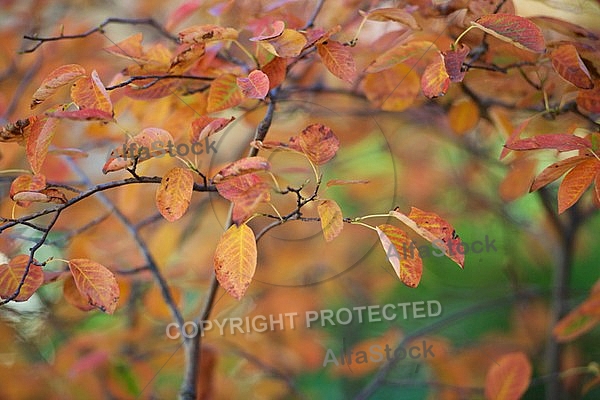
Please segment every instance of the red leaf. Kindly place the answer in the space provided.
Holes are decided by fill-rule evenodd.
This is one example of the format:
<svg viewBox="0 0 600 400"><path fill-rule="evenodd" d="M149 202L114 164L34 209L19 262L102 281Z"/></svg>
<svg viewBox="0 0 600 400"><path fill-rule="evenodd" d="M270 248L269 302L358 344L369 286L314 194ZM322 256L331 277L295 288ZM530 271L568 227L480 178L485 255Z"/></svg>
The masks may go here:
<svg viewBox="0 0 600 400"><path fill-rule="evenodd" d="M314 124L307 126L297 138L298 144L301 149L311 161L320 166L333 158L339 148L339 140L330 128L320 124ZM290 143L290 147L294 147L294 143ZM293 142L295 138L290 141Z"/></svg>
<svg viewBox="0 0 600 400"><path fill-rule="evenodd" d="M535 179L531 186L530 191L531 192L535 191L542 187L543 187L556 180L561 176L571 169L575 166L586 160L589 160L589 156L575 156L560 161L552 164L544 169Z"/></svg>
<svg viewBox="0 0 600 400"><path fill-rule="evenodd" d="M285 27L285 23L279 20L275 20L269 28L265 28L258 36L253 37L248 40L252 41L257 41L273 39L279 37L283 32Z"/></svg>
<svg viewBox="0 0 600 400"><path fill-rule="evenodd" d="M268 93L270 85L268 76L263 72L259 70L255 70L249 73L248 78L237 78L237 84L245 97L259 99L264 99Z"/></svg>
<svg viewBox="0 0 600 400"><path fill-rule="evenodd" d="M563 78L577 87L583 89L590 89L594 87L589 71L578 54L577 49L571 44L565 44L559 46L549 54L553 67L559 74Z"/></svg>
<svg viewBox="0 0 600 400"><path fill-rule="evenodd" d="M504 146L510 149L518 151L540 149L554 149L561 152L591 148L592 146L591 142L584 138L569 134L543 134L530 138L518 140L508 143Z"/></svg>
<svg viewBox="0 0 600 400"><path fill-rule="evenodd" d="M445 61L442 53L438 53L439 57L435 58L434 61L427 66L421 78L421 87L424 94L429 98L433 98L445 95L449 87L451 81L445 67Z"/></svg>
<svg viewBox="0 0 600 400"><path fill-rule="evenodd" d="M87 108L87 109L76 110L72 111L57 111L46 113L47 116L54 118L63 119L67 119L81 121L113 121L113 114L102 110L92 109Z"/></svg>
<svg viewBox="0 0 600 400"><path fill-rule="evenodd" d="M577 95L576 102L579 108L586 112L593 113L600 113L600 80L595 80L594 84L594 88L589 90L579 90Z"/></svg>
<svg viewBox="0 0 600 400"><path fill-rule="evenodd" d="M461 82L466 74L466 70L463 70L462 66L464 61L470 50L469 47L461 43L460 45L460 49L451 50L442 53L444 60L445 69L449 77L451 82Z"/></svg>
<svg viewBox="0 0 600 400"><path fill-rule="evenodd" d="M508 14L491 14L482 16L471 24L504 41L511 43L517 47L538 53L543 53L545 50L545 45L543 35L539 27L529 20L520 16Z"/></svg>
<svg viewBox="0 0 600 400"><path fill-rule="evenodd" d="M324 64L331 73L337 77L349 83L352 83L356 74L356 66L352 55L347 46L344 45L336 41L328 40L316 45L317 50Z"/></svg>
<svg viewBox="0 0 600 400"><path fill-rule="evenodd" d="M280 85L285 79L287 71L287 62L284 58L278 57L273 58L269 63L262 67L262 71L266 74L269 80L269 89L272 89Z"/></svg>
<svg viewBox="0 0 600 400"><path fill-rule="evenodd" d="M485 394L487 399L492 400L519 400L526 391L531 380L532 368L527 356L521 352L513 352L505 355L491 366L486 376L485 385Z"/></svg>
<svg viewBox="0 0 600 400"><path fill-rule="evenodd" d="M595 177L600 171L600 162L595 158L591 158L580 163L571 170L564 178L559 188L558 195L558 213L560 214L576 203L593 181Z"/></svg>

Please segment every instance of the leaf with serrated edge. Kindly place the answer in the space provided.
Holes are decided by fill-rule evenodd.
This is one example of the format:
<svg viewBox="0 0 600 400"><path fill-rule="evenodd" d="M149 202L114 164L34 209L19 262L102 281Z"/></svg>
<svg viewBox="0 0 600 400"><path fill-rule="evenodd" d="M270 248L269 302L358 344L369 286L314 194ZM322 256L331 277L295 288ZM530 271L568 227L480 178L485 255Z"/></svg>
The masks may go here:
<svg viewBox="0 0 600 400"><path fill-rule="evenodd" d="M485 384L485 391L486 399L492 400L518 400L526 392L531 380L532 369L531 364L525 354L521 352L514 352L505 355L492 364L486 375Z"/></svg>
<svg viewBox="0 0 600 400"><path fill-rule="evenodd" d="M0 265L0 298L7 298L12 296L17 289L24 275L29 259L29 255L17 255L6 264ZM41 267L34 264L36 261L32 260L28 273L18 295L13 301L19 302L28 300L42 284L44 280L44 275Z"/></svg>
<svg viewBox="0 0 600 400"><path fill-rule="evenodd" d="M515 15L505 14L489 14L481 17L475 21L471 22L471 24L501 40L510 43L519 48L542 54L545 50L544 37L539 27L526 18Z"/></svg>
<svg viewBox="0 0 600 400"><path fill-rule="evenodd" d="M178 220L185 214L189 206L193 192L194 181L192 172L189 169L176 167L172 169L163 176L161 183L156 193L155 199L158 210L165 219L171 222Z"/></svg>
<svg viewBox="0 0 600 400"><path fill-rule="evenodd" d="M30 133L27 137L26 142L26 154L29 162L34 173L38 174L47 155L49 146L54 136L55 130L58 123L57 119L45 117L38 118L32 123Z"/></svg>
<svg viewBox="0 0 600 400"><path fill-rule="evenodd" d="M321 222L322 229L325 240L329 242L336 238L341 232L343 228L343 217L342 212L338 204L333 200L325 200L318 203L317 209Z"/></svg>
<svg viewBox="0 0 600 400"><path fill-rule="evenodd" d="M458 249L462 244L460 239L451 225L435 213L423 211L415 207L411 207L411 211L408 216L395 210L390 211L390 215L398 219L436 247L444 252L444 254L457 263L462 269L464 266L464 250L462 254Z"/></svg>
<svg viewBox="0 0 600 400"><path fill-rule="evenodd" d="M101 264L87 259L79 258L81 259L73 259L69 260L68 265L76 284L78 290L88 301L92 305L109 314L114 312L118 303L120 292L118 284L113 273Z"/></svg>
<svg viewBox="0 0 600 400"><path fill-rule="evenodd" d="M559 188L558 195L558 213L560 214L575 204L591 184L596 176L600 171L600 161L594 158L582 162L573 168L570 172L566 174Z"/></svg>
<svg viewBox="0 0 600 400"><path fill-rule="evenodd" d="M590 159L591 155L589 156L576 156L568 158L552 164L544 169L534 180L530 189L530 192L534 192L540 188L545 186L554 181L578 164L586 160Z"/></svg>
<svg viewBox="0 0 600 400"><path fill-rule="evenodd" d="M244 224L239 226L233 225L223 234L218 243L214 255L214 266L217 279L220 285L233 297L238 300L241 300L250 284L255 273L257 261L257 251L255 235L251 228Z"/></svg>
<svg viewBox="0 0 600 400"><path fill-rule="evenodd" d="M327 69L335 76L349 83L353 83L356 73L356 68L353 56L352 55L348 48L339 42L331 40L329 40L317 45L317 51Z"/></svg>
<svg viewBox="0 0 600 400"><path fill-rule="evenodd" d="M388 259L400 280L407 286L413 288L417 287L420 281L422 274L422 260L417 249L411 246L412 242L408 236L400 228L387 224L383 224L376 227L379 238Z"/></svg>
<svg viewBox="0 0 600 400"><path fill-rule="evenodd" d="M31 106L32 110L34 108L52 95L61 87L72 83L84 76L86 72L84 68L77 64L68 64L57 68L48 75L42 82L40 86L33 95Z"/></svg>

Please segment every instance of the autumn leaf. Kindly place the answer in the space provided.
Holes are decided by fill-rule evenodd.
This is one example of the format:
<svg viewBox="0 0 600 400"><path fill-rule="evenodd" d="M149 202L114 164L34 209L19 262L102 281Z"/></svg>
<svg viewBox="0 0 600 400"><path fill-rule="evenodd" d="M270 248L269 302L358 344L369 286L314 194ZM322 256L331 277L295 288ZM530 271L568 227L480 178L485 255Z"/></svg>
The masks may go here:
<svg viewBox="0 0 600 400"><path fill-rule="evenodd" d="M367 19L374 21L380 21L384 22L391 21L397 22L407 26L414 30L420 30L421 28L418 24L414 18L409 12L404 9L396 8L380 8L368 12L360 11L358 12L362 15Z"/></svg>
<svg viewBox="0 0 600 400"><path fill-rule="evenodd" d="M209 89L207 111L210 113L227 109L234 107L241 103L243 100L243 96L237 84L237 76L227 73L221 75L214 80Z"/></svg>
<svg viewBox="0 0 600 400"><path fill-rule="evenodd" d="M208 24L210 25L198 25L187 28L179 33L179 40L183 43L203 43L221 40L233 40L237 39L239 33L237 29Z"/></svg>
<svg viewBox="0 0 600 400"><path fill-rule="evenodd" d="M383 224L376 227L376 230L387 257L400 280L407 286L413 288L417 287L420 281L422 274L422 260L417 249L411 246L412 242L408 236L401 229L391 225Z"/></svg>
<svg viewBox="0 0 600 400"><path fill-rule="evenodd" d="M63 287L63 295L66 301L75 307L83 311L88 311L92 310L96 308L95 306L89 303L87 297L84 297L79 291L75 283L73 276L69 276L68 278L64 280Z"/></svg>
<svg viewBox="0 0 600 400"><path fill-rule="evenodd" d="M537 53L543 53L545 49L544 37L539 27L526 18L515 15L507 14L489 14L481 17L471 24L503 41L510 43L519 48L531 51Z"/></svg>
<svg viewBox="0 0 600 400"><path fill-rule="evenodd" d="M595 158L591 158L578 164L569 172L565 176L559 188L558 195L558 213L560 214L575 204L591 184L596 176L600 171L600 162Z"/></svg>
<svg viewBox="0 0 600 400"><path fill-rule="evenodd" d="M333 200L323 200L318 204L317 208L321 223L323 234L326 241L329 242L336 238L341 232L343 228L343 217L342 212L338 204Z"/></svg>
<svg viewBox="0 0 600 400"><path fill-rule="evenodd" d="M576 102L579 108L586 112L593 113L600 113L600 80L594 80L594 89L584 90L579 90L577 95Z"/></svg>
<svg viewBox="0 0 600 400"><path fill-rule="evenodd" d="M349 83L352 83L356 74L356 68L353 56L352 55L347 46L345 46L339 42L330 40L317 44L317 51L327 69L335 76Z"/></svg>
<svg viewBox="0 0 600 400"><path fill-rule="evenodd" d="M533 192L545 186L554 181L571 169L582 162L590 159L591 155L583 156L576 156L568 158L552 164L544 169L534 180L529 191Z"/></svg>
<svg viewBox="0 0 600 400"><path fill-rule="evenodd" d="M162 216L170 222L180 219L185 213L189 206L193 192L194 181L192 172L186 168L173 168L162 177L161 184L157 190L155 199L157 207Z"/></svg>
<svg viewBox="0 0 600 400"><path fill-rule="evenodd" d="M105 174L127 168L133 165L137 162L138 164L154 157L158 157L166 154L170 142L173 147L174 140L170 133L163 129L152 127L143 129L140 133L130 138L123 146L118 147L111 152L110 156L104 165L102 171Z"/></svg>
<svg viewBox="0 0 600 400"><path fill-rule="evenodd" d="M34 174L40 173L42 165L47 155L49 146L53 138L58 121L57 119L45 117L36 118L31 125L31 130L26 140L26 154Z"/></svg>
<svg viewBox="0 0 600 400"><path fill-rule="evenodd" d="M113 121L113 114L105 111L94 109L80 109L82 110L62 111L58 111L48 112L45 114L49 117L60 119L68 119L78 121Z"/></svg>
<svg viewBox="0 0 600 400"><path fill-rule="evenodd" d="M470 50L468 46L461 43L460 48L443 52L442 53L444 61L445 70L451 82L461 82L466 74L466 70L463 69L463 63Z"/></svg>
<svg viewBox="0 0 600 400"><path fill-rule="evenodd" d="M5 299L11 297L17 290L26 270L29 260L29 255L22 254L14 257L8 263L0 265L0 297ZM20 289L18 296L13 301L19 302L28 300L37 290L42 284L44 280L44 275L41 267L37 265L37 261L33 259L24 282Z"/></svg>
<svg viewBox="0 0 600 400"><path fill-rule="evenodd" d="M423 211L415 207L411 207L411 210L408 216L396 210L390 211L390 215L398 219L422 237L444 252L444 254L457 263L459 267L464 268L464 251L459 250L462 246L461 240L452 226L446 221L435 213Z"/></svg>
<svg viewBox="0 0 600 400"><path fill-rule="evenodd" d="M274 57L271 61L262 67L262 72L266 74L269 80L269 90L279 86L285 80L286 74L287 63L286 59L279 57Z"/></svg>
<svg viewBox="0 0 600 400"><path fill-rule="evenodd" d="M475 128L478 124L480 119L479 108L477 104L468 98L464 98L455 102L453 102L448 112L448 121L452 130L459 135L465 134Z"/></svg>
<svg viewBox="0 0 600 400"><path fill-rule="evenodd" d="M377 73L367 75L364 82L364 90L368 100L376 106L386 111L403 111L413 104L420 89L419 77L411 67L405 64L398 64L393 67Z"/></svg>
<svg viewBox="0 0 600 400"><path fill-rule="evenodd" d="M105 51L111 54L124 58L128 60L133 60L139 62L147 62L146 58L144 54L142 43L143 38L143 34L139 32L111 46L103 48Z"/></svg>
<svg viewBox="0 0 600 400"><path fill-rule="evenodd" d="M239 225L249 217L260 203L270 201L270 186L265 182L256 173L246 173L238 176L232 174L226 179L220 180L216 185L217 190L222 197L232 202L234 206L233 211L232 219L235 224Z"/></svg>
<svg viewBox="0 0 600 400"><path fill-rule="evenodd" d="M33 95L32 102L29 108L33 109L55 93L59 88L72 83L84 76L86 72L84 68L77 64L68 64L57 68L48 75L42 82L40 86Z"/></svg>
<svg viewBox="0 0 600 400"><path fill-rule="evenodd" d="M69 260L68 264L78 290L86 298L90 304L111 315L115 310L119 299L119 287L113 273L102 265L88 259L80 258Z"/></svg>
<svg viewBox="0 0 600 400"><path fill-rule="evenodd" d="M206 138L220 131L226 127L235 120L235 117L228 118L214 118L206 116L202 116L194 120L193 119L191 126L192 126L191 141L192 143L197 142L201 142Z"/></svg>
<svg viewBox="0 0 600 400"><path fill-rule="evenodd" d="M244 224L239 226L233 225L223 234L218 243L214 255L214 266L217 279L220 285L233 297L238 300L241 300L250 284L255 273L257 261L257 252L255 235L251 228Z"/></svg>
<svg viewBox="0 0 600 400"><path fill-rule="evenodd" d="M307 40L303 34L293 29L284 29L281 34L271 39L261 40L258 43L268 51L276 56L284 58L295 57L299 55L305 47Z"/></svg>
<svg viewBox="0 0 600 400"><path fill-rule="evenodd" d="M219 171L212 179L213 183L219 183L228 178L234 177L259 171L266 171L270 169L270 162L262 156L254 156L252 157L247 157L234 161L236 162L231 163Z"/></svg>
<svg viewBox="0 0 600 400"><path fill-rule="evenodd" d="M553 334L558 342L569 342L588 332L600 323L600 317L585 313L579 306L561 319L553 329Z"/></svg>
<svg viewBox="0 0 600 400"><path fill-rule="evenodd" d="M272 22L270 26L265 28L258 36L251 37L249 40L252 41L259 41L273 39L278 37L283 34L285 28L285 24L282 20L277 20Z"/></svg>
<svg viewBox="0 0 600 400"><path fill-rule="evenodd" d="M532 367L526 355L521 352L513 352L505 355L492 365L487 373L485 383L485 393L486 399L493 400L519 400L526 391L531 381Z"/></svg>
<svg viewBox="0 0 600 400"><path fill-rule="evenodd" d="M297 138L298 145L308 158L317 165L321 165L324 164L333 158L339 148L339 140L330 128L320 124L313 124L308 126L307 126Z"/></svg>
<svg viewBox="0 0 600 400"><path fill-rule="evenodd" d="M36 174L34 175L22 175L16 178L11 184L9 192L9 195L12 200L17 201L17 204L22 207L28 207L31 201L45 201L43 200L28 200L21 198L14 199L20 193L32 193L38 192L46 188L46 177L42 174Z"/></svg>
<svg viewBox="0 0 600 400"><path fill-rule="evenodd" d="M518 151L540 149L554 149L560 152L592 148L591 142L587 139L570 134L543 134L529 138L517 140L505 144L506 148Z"/></svg>
<svg viewBox="0 0 600 400"><path fill-rule="evenodd" d="M580 57L574 45L570 44L563 44L552 50L549 54L553 67L560 76L577 87L583 89L590 89L594 87L594 85L589 72L583 61Z"/></svg>
<svg viewBox="0 0 600 400"><path fill-rule="evenodd" d="M259 99L264 99L268 93L270 85L268 76L263 72L259 70L254 70L246 77L237 77L237 84L245 97Z"/></svg>
<svg viewBox="0 0 600 400"><path fill-rule="evenodd" d="M101 111L110 115L113 116L113 106L110 98L96 71L94 69L89 77L82 78L72 85L71 92L71 98L80 109L89 109Z"/></svg>
<svg viewBox="0 0 600 400"><path fill-rule="evenodd" d="M439 57L436 57L426 68L421 78L421 88L425 96L429 98L436 98L445 95L449 87L451 81L447 71L446 70L444 57L442 53L438 53Z"/></svg>
<svg viewBox="0 0 600 400"><path fill-rule="evenodd" d="M397 64L402 63L409 65L414 65L430 50L438 51L434 43L424 40L416 40L398 44L377 57L367 68L364 72L371 73L375 73L389 68Z"/></svg>
<svg viewBox="0 0 600 400"><path fill-rule="evenodd" d="M195 43L184 48L176 54L172 60L169 68L169 72L173 74L177 74L181 73L191 67L203 57L205 53L205 43Z"/></svg>

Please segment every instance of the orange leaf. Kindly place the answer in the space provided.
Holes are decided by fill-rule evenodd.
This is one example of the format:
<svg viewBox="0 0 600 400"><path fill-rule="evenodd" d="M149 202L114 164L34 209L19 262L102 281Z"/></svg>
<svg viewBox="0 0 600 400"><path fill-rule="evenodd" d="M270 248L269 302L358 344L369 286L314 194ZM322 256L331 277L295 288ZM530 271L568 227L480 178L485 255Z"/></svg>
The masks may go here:
<svg viewBox="0 0 600 400"><path fill-rule="evenodd" d="M570 134L543 134L529 138L512 141L505 144L506 148L519 151L541 149L554 149L560 152L592 148L591 142L587 139Z"/></svg>
<svg viewBox="0 0 600 400"><path fill-rule="evenodd" d="M458 49L442 52L444 60L445 69L449 77L451 82L461 82L466 74L466 70L463 70L463 63L470 50L470 48L462 43L460 45L460 49Z"/></svg>
<svg viewBox="0 0 600 400"><path fill-rule="evenodd" d="M87 297L84 297L79 291L72 276L70 276L63 282L63 295L68 303L79 309L83 311L89 311L97 308L89 303Z"/></svg>
<svg viewBox="0 0 600 400"><path fill-rule="evenodd" d="M179 38L181 43L202 43L220 40L234 40L238 38L238 30L231 28L227 28L215 25L196 25L179 32Z"/></svg>
<svg viewBox="0 0 600 400"><path fill-rule="evenodd" d="M531 51L537 53L543 53L545 49L544 37L539 27L529 20L520 16L508 14L489 14L481 17L471 24L501 40L508 42L519 48Z"/></svg>
<svg viewBox="0 0 600 400"><path fill-rule="evenodd" d="M25 273L29 259L29 255L18 255L5 264L0 265L0 298L7 298L12 296L17 289ZM32 264L30 264L28 273L23 284L20 289L18 296L13 301L19 302L28 300L37 290L42 284L44 280L44 275L41 267L34 264L36 261L32 259Z"/></svg>
<svg viewBox="0 0 600 400"><path fill-rule="evenodd" d="M590 156L575 156L560 161L552 164L544 169L534 180L530 189L530 192L536 191L540 188L545 186L554 181L571 169L575 166L584 161L590 159Z"/></svg>
<svg viewBox="0 0 600 400"><path fill-rule="evenodd" d="M111 315L115 310L119 299L119 287L113 273L102 265L88 259L71 259L68 264L76 284L78 290L88 301L92 305Z"/></svg>
<svg viewBox="0 0 600 400"><path fill-rule="evenodd" d="M407 11L403 9L397 8L381 8L366 12L360 11L358 12L367 19L374 21L383 21L381 22L393 21L398 22L407 26L414 30L420 30L421 28L416 21L412 15Z"/></svg>
<svg viewBox="0 0 600 400"><path fill-rule="evenodd" d="M205 52L205 43L196 43L186 47L179 52L175 56L172 60L169 68L169 72L173 74L178 74L184 71L190 67L204 56Z"/></svg>
<svg viewBox="0 0 600 400"><path fill-rule="evenodd" d="M339 148L339 140L330 128L321 124L313 124L306 127L298 137L292 138L290 147L293 147L296 143L295 139L297 138L298 145L301 149L311 161L318 165L324 164L333 158Z"/></svg>
<svg viewBox="0 0 600 400"><path fill-rule="evenodd" d="M449 87L451 80L446 70L444 57L442 53L438 53L439 57L435 58L426 68L421 78L421 87L425 96L429 98L433 98L445 95Z"/></svg>
<svg viewBox="0 0 600 400"><path fill-rule="evenodd" d="M550 53L549 56L553 66L560 76L577 87L583 89L590 89L594 87L594 85L589 72L579 55L574 45L570 44L565 44L559 46Z"/></svg>
<svg viewBox="0 0 600 400"><path fill-rule="evenodd" d="M32 169L35 174L39 173L42 165L46 157L50 143L54 135L58 120L44 116L40 118L35 118L35 119L31 126L31 130L26 140L26 151L27 157Z"/></svg>
<svg viewBox="0 0 600 400"><path fill-rule="evenodd" d="M326 241L329 242L336 238L341 232L343 228L343 217L342 212L338 204L333 200L324 200L319 203L317 208L321 223L323 233Z"/></svg>
<svg viewBox="0 0 600 400"><path fill-rule="evenodd" d="M393 67L374 74L368 74L365 79L364 86L365 94L370 102L385 111L403 111L412 105L420 89L419 77L413 69L406 64L398 64Z"/></svg>
<svg viewBox="0 0 600 400"><path fill-rule="evenodd" d="M86 74L85 69L81 66L77 64L68 64L57 68L48 75L42 82L40 86L33 95L32 102L30 106L32 110L34 108L52 95L61 87L72 83Z"/></svg>
<svg viewBox="0 0 600 400"><path fill-rule="evenodd" d="M418 250L410 247L412 242L406 234L401 229L391 225L383 224L376 227L379 238L389 261L392 265L399 279L407 286L413 288L417 287L420 281L422 274L422 260L419 255ZM410 248L415 251L409 255L406 250Z"/></svg>
<svg viewBox="0 0 600 400"><path fill-rule="evenodd" d="M600 171L600 161L594 158L583 161L575 166L564 178L559 188L558 195L558 213L560 214L576 203L593 181L596 176Z"/></svg>
<svg viewBox="0 0 600 400"><path fill-rule="evenodd" d="M263 157L257 156L252 157L246 157L231 163L217 173L212 179L213 183L219 183L228 178L234 177L259 171L270 170L270 164L268 160Z"/></svg>
<svg viewBox="0 0 600 400"><path fill-rule="evenodd" d="M466 98L453 102L448 113L448 120L451 128L456 134L462 135L470 131L476 127L480 118L479 109L476 103L468 98Z"/></svg>
<svg viewBox="0 0 600 400"><path fill-rule="evenodd" d="M46 196L48 198L44 201L59 204L64 204L68 201L65 195L60 191L56 189L51 188L47 188L40 191L40 193Z"/></svg>
<svg viewBox="0 0 600 400"><path fill-rule="evenodd" d="M264 40L259 41L260 45L264 47L270 53L283 58L298 56L304 48L307 42L306 37L298 31L291 29L284 29L282 34L272 39Z"/></svg>
<svg viewBox="0 0 600 400"><path fill-rule="evenodd" d="M276 57L268 63L262 67L262 71L266 74L269 80L269 89L272 89L278 86L285 80L286 74L287 63L285 59L280 57Z"/></svg>
<svg viewBox="0 0 600 400"><path fill-rule="evenodd" d="M219 132L235 120L235 117L228 118L214 118L206 116L202 116L192 121L192 126L191 143L200 142L213 134Z"/></svg>
<svg viewBox="0 0 600 400"><path fill-rule="evenodd" d="M158 128L151 127L143 129L139 134L132 137L122 146L117 148L112 151L102 170L104 174L124 169L135 164L136 158L138 164L154 157L160 157L167 153L166 148L172 149L174 141L171 135L168 131Z"/></svg>
<svg viewBox="0 0 600 400"><path fill-rule="evenodd" d="M82 110L64 111L59 111L49 112L45 114L48 116L54 118L63 119L67 119L79 121L113 121L113 114L105 111L94 109L80 109Z"/></svg>
<svg viewBox="0 0 600 400"><path fill-rule="evenodd" d="M110 98L96 71L93 70L91 76L79 79L71 88L71 96L76 105L81 109L92 109L102 111L113 116L113 106Z"/></svg>
<svg viewBox="0 0 600 400"><path fill-rule="evenodd" d="M192 172L186 168L179 168L177 167L172 169L162 177L161 184L157 190L155 199L157 207L162 216L170 222L180 219L185 213L189 206L193 192L194 181Z"/></svg>
<svg viewBox="0 0 600 400"><path fill-rule="evenodd" d="M435 44L429 41L416 40L410 42L398 44L377 57L367 68L364 72L371 73L379 72L400 63L405 63L409 65L414 65L419 60L430 50L437 50Z"/></svg>
<svg viewBox="0 0 600 400"><path fill-rule="evenodd" d="M600 113L600 80L595 80L594 84L594 88L589 90L579 90L577 95L576 102L579 108L587 112L594 113Z"/></svg>
<svg viewBox="0 0 600 400"><path fill-rule="evenodd" d="M339 42L331 40L328 40L316 45L318 53L327 69L335 76L349 83L352 83L356 74L356 68L353 56L352 55L348 48Z"/></svg>
<svg viewBox="0 0 600 400"><path fill-rule="evenodd" d="M140 62L146 62L142 45L143 35L141 32L135 34L112 46L104 48L104 50L111 54L127 59L129 61L133 60Z"/></svg>
<svg viewBox="0 0 600 400"><path fill-rule="evenodd" d="M553 330L553 334L559 342L569 342L586 333L593 329L600 322L600 318L597 316L591 315L584 313L581 306L573 310L559 321Z"/></svg>
<svg viewBox="0 0 600 400"><path fill-rule="evenodd" d="M9 191L9 195L13 200L17 201L17 204L22 207L28 207L31 201L15 200L15 196L19 193L24 192L38 192L46 188L46 177L40 173L35 175L22 175L16 178L12 183Z"/></svg>
<svg viewBox="0 0 600 400"><path fill-rule="evenodd" d="M398 219L409 227L418 234L431 243L437 248L443 251L447 256L458 264L462 269L464 266L464 248L462 252L458 249L463 247L460 239L453 227L446 221L434 213L423 211L415 207L411 207L411 210L408 216L399 212L396 210L390 211L390 215Z"/></svg>
<svg viewBox="0 0 600 400"><path fill-rule="evenodd" d="M518 400L526 391L531 380L532 368L527 356L521 352L515 352L504 355L498 362L493 364L487 373L485 384L485 395L487 399L494 400Z"/></svg>
<svg viewBox="0 0 600 400"><path fill-rule="evenodd" d="M233 297L238 300L241 300L250 284L255 273L257 261L257 252L255 236L251 228L244 224L238 226L232 225L221 237L217 245L214 256L214 266L217 279L222 287Z"/></svg>
<svg viewBox="0 0 600 400"><path fill-rule="evenodd" d="M268 93L270 85L268 76L263 72L259 70L253 70L246 78L242 77L237 77L237 84L245 97L259 99L264 99Z"/></svg>
<svg viewBox="0 0 600 400"><path fill-rule="evenodd" d="M243 96L237 84L237 76L227 73L222 75L221 75L214 80L209 90L208 98L207 111L210 113L223 110L234 107L241 103L243 100Z"/></svg>

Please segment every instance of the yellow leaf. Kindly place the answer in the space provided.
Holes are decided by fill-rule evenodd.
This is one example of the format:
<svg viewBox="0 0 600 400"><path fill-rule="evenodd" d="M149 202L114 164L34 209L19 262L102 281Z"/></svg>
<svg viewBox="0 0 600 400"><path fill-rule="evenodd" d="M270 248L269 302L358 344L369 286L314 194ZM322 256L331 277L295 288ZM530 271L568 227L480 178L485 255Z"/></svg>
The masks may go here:
<svg viewBox="0 0 600 400"><path fill-rule="evenodd" d="M176 167L172 169L162 177L161 184L157 190L155 199L158 210L165 219L171 222L178 220L184 215L188 208L192 197L194 181L192 172L189 169Z"/></svg>
<svg viewBox="0 0 600 400"><path fill-rule="evenodd" d="M386 224L383 224L376 227L379 238L386 253L387 258L392 265L397 275L406 286L413 288L417 287L420 281L422 274L422 261L417 250L412 242L406 234L400 229L394 226Z"/></svg>
<svg viewBox="0 0 600 400"><path fill-rule="evenodd" d="M214 256L214 267L219 284L235 299L240 300L244 295L252 280L256 269L257 257L257 252L255 236L251 228L244 224L239 226L233 225L223 234L217 245Z"/></svg>
<svg viewBox="0 0 600 400"><path fill-rule="evenodd" d="M219 76L213 82L209 90L207 110L210 113L223 110L234 107L243 101L243 95L237 83L237 78L235 75L227 73Z"/></svg>
<svg viewBox="0 0 600 400"><path fill-rule="evenodd" d="M78 290L88 301L92 305L109 314L114 312L118 303L120 293L118 284L113 273L102 265L91 260L90 259L70 259L68 264Z"/></svg>
<svg viewBox="0 0 600 400"><path fill-rule="evenodd" d="M267 51L279 57L285 58L298 56L304 48L307 43L307 40L305 36L297 31L292 29L285 29L280 36L267 40L263 40L259 42Z"/></svg>
<svg viewBox="0 0 600 400"><path fill-rule="evenodd" d="M319 215L324 236L326 241L329 242L336 238L339 235L343 228L343 217L342 212L338 204L333 200L325 200L320 202L317 209Z"/></svg>

